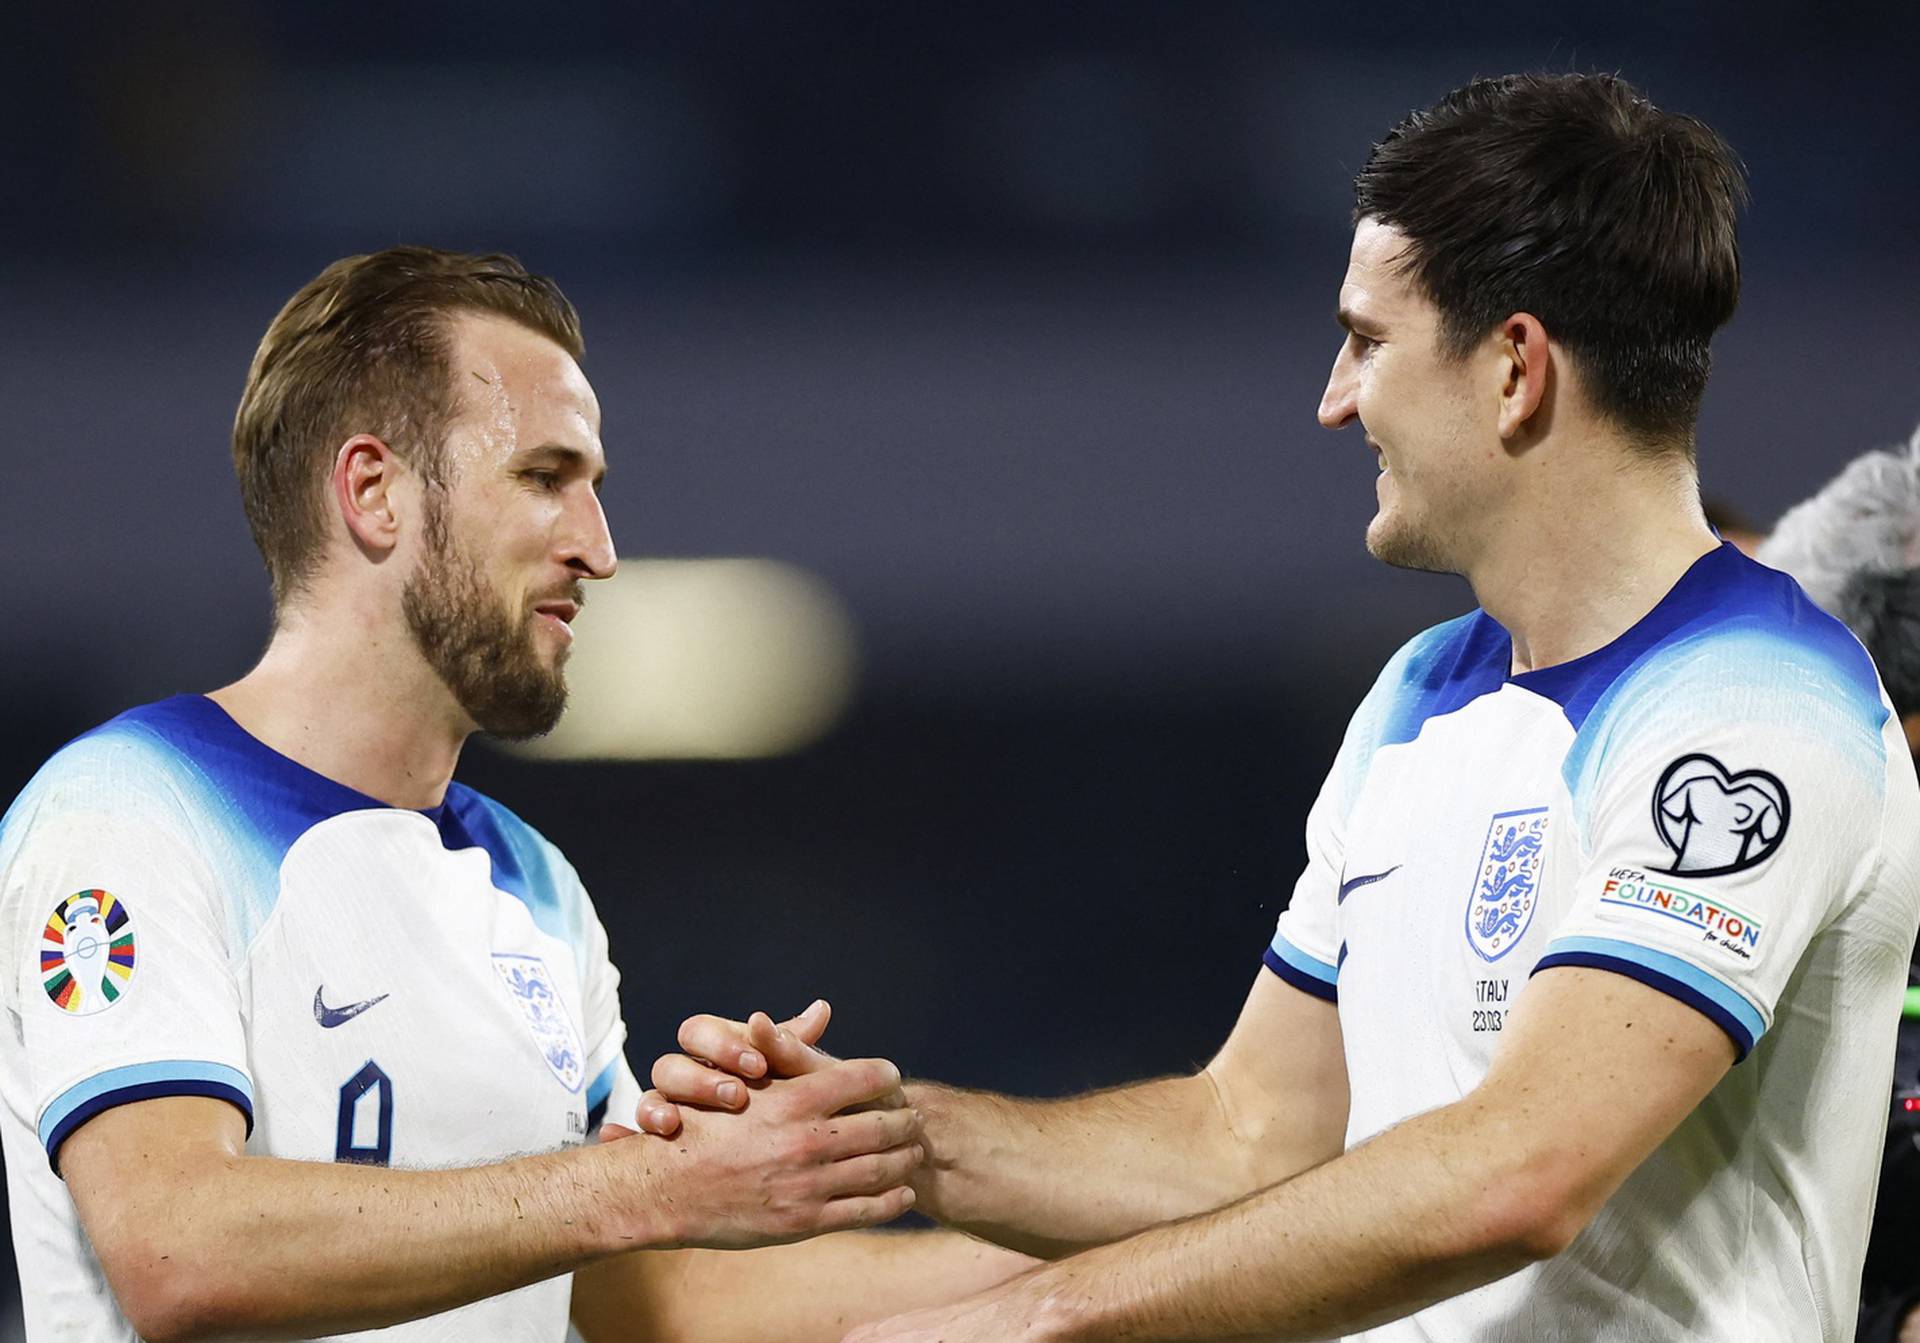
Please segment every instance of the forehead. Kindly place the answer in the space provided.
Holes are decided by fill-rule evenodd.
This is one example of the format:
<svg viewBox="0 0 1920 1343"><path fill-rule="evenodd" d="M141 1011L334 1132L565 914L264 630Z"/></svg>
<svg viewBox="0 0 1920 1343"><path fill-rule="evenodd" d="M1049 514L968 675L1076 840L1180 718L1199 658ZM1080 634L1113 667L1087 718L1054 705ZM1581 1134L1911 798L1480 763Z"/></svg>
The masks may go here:
<svg viewBox="0 0 1920 1343"><path fill-rule="evenodd" d="M1356 224L1347 270L1340 289L1341 309L1381 321L1412 315L1417 309L1426 306L1414 283L1398 264L1410 244L1401 230L1368 216Z"/></svg>
<svg viewBox="0 0 1920 1343"><path fill-rule="evenodd" d="M600 409L592 387L574 359L549 337L506 318L490 314L459 313L451 321L450 371L460 407L460 418L479 430L479 437L503 450L554 444L599 454Z"/></svg>

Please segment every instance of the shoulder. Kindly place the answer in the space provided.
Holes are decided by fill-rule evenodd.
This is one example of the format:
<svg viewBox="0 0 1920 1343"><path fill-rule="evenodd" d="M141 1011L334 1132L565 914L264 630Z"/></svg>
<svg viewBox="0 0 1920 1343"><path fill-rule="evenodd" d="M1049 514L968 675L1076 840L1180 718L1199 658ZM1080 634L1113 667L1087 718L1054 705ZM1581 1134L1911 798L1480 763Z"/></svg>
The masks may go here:
<svg viewBox="0 0 1920 1343"><path fill-rule="evenodd" d="M1389 659L1357 713L1348 746L1369 753L1383 746L1413 741L1427 721L1453 712L1501 687L1510 665L1511 647L1506 631L1482 611L1477 610L1426 629L1411 638Z"/></svg>
<svg viewBox="0 0 1920 1343"><path fill-rule="evenodd" d="M591 906L579 877L560 849L518 814L500 802L461 783L449 785L441 827L451 847L466 845L483 849L491 861L495 886L523 902L541 930L577 945L585 937L592 918Z"/></svg>
<svg viewBox="0 0 1920 1343"><path fill-rule="evenodd" d="M1582 684L1563 684L1562 703L1577 733L1564 773L1576 798L1590 793L1596 781L1613 766L1637 769L1652 757L1677 755L1688 749L1766 750L1770 757L1792 758L1828 786L1853 781L1875 796L1884 790L1889 760L1887 733L1891 715L1869 656L1846 628L1817 607L1792 579L1729 550L1706 576L1712 581L1692 584L1663 625L1621 649L1610 665L1590 669Z"/></svg>
<svg viewBox="0 0 1920 1343"><path fill-rule="evenodd" d="M1456 711L1500 688L1510 663L1510 643L1503 628L1480 610L1423 630L1400 647L1384 667L1349 722L1334 768L1341 815L1350 812L1362 789L1376 754L1383 748L1415 742L1428 722Z"/></svg>
<svg viewBox="0 0 1920 1343"><path fill-rule="evenodd" d="M1816 606L1790 577L1735 555L1722 563L1718 580L1696 592L1677 622L1630 651L1633 656L1569 714L1579 731L1651 730L1656 724L1684 718L1696 722L1787 728L1871 756L1876 766L1884 760L1882 731L1891 715L1870 657L1846 627Z"/></svg>
<svg viewBox="0 0 1920 1343"><path fill-rule="evenodd" d="M169 700L128 711L70 741L47 760L19 794L0 825L0 848L17 842L27 829L68 814L105 814L126 822L188 824L196 808L196 766L175 731Z"/></svg>

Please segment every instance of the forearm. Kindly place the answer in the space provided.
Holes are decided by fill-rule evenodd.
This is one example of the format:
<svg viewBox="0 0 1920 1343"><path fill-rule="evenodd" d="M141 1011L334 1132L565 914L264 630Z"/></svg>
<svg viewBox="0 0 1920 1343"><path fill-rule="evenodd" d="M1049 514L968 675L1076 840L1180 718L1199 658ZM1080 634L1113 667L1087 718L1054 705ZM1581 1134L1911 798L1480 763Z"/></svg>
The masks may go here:
<svg viewBox="0 0 1920 1343"><path fill-rule="evenodd" d="M1458 1106L1416 1118L1347 1155L1216 1212L1153 1230L1044 1268L1019 1284L1037 1326L1035 1337L1051 1339L1321 1339L1369 1328L1504 1276L1563 1248L1569 1221L1537 1215L1542 1202L1511 1191L1529 1188L1526 1171L1496 1169Z"/></svg>
<svg viewBox="0 0 1920 1343"><path fill-rule="evenodd" d="M127 1201L108 1213L95 1237L113 1248L102 1256L128 1316L158 1333L179 1337L221 1336L231 1332L292 1337L385 1326L524 1286L612 1253L649 1231L616 1223L604 1210L612 1206L588 1148L461 1170L415 1171L234 1156L198 1164L172 1185L172 1196Z"/></svg>
<svg viewBox="0 0 1920 1343"><path fill-rule="evenodd" d="M908 1310L948 1302L996 1285L1034 1265L1030 1258L956 1233L879 1231L836 1234L797 1244L749 1251L648 1251L618 1256L583 1271L575 1281L574 1322L588 1343L786 1343L837 1343L852 1326Z"/></svg>
<svg viewBox="0 0 1920 1343"><path fill-rule="evenodd" d="M1061 1100L1034 1101L926 1084L909 1084L906 1099L921 1114L928 1162L915 1178L920 1210L954 1227L1039 1257L1049 1258L1115 1240L1150 1226L1215 1208L1290 1172L1286 1152L1262 1148L1261 1135L1236 1134L1209 1077L1203 1074L1157 1080Z"/></svg>

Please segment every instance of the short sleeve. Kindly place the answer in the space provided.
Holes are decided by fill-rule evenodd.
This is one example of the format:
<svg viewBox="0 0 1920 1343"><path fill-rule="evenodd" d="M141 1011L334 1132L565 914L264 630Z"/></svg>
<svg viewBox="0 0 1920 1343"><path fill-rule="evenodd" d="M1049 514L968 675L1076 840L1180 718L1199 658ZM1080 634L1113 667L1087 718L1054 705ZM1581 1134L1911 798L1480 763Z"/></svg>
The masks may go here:
<svg viewBox="0 0 1920 1343"><path fill-rule="evenodd" d="M1607 722L1568 758L1575 817L1583 838L1583 857L1570 908L1535 969L1582 965L1620 972L1689 1004L1723 1027L1743 1059L1769 1027L1782 992L1812 941L1872 879L1881 851L1880 828L1886 794L1885 710L1844 694L1818 664L1797 665L1790 649L1768 661L1697 658L1686 676L1656 674L1627 691Z"/></svg>
<svg viewBox="0 0 1920 1343"><path fill-rule="evenodd" d="M1262 959L1267 968L1293 986L1327 1001L1337 1001L1338 951L1340 940L1337 916L1337 896L1343 860L1340 764L1337 760L1309 813L1306 828L1307 864L1296 882L1290 902L1279 917L1274 935Z"/></svg>
<svg viewBox="0 0 1920 1343"><path fill-rule="evenodd" d="M40 1141L57 1171L60 1145L81 1124L116 1105L164 1096L197 1095L229 1101L252 1122L252 1095L238 988L214 882L185 812L162 778L143 767L141 747L108 741L79 743L51 761L8 815L0 842L0 892L9 998L20 1025L26 1095Z"/></svg>
<svg viewBox="0 0 1920 1343"><path fill-rule="evenodd" d="M1267 967L1289 983L1326 1001L1336 1001L1343 944L1339 916L1347 854L1347 827L1365 787L1376 753L1385 745L1414 740L1427 716L1447 712L1499 683L1506 665L1506 637L1496 624L1475 614L1430 628L1411 639L1390 658L1348 722L1336 758L1311 809L1306 826L1307 862L1263 958ZM1362 874L1353 885L1373 879Z"/></svg>
<svg viewBox="0 0 1920 1343"><path fill-rule="evenodd" d="M585 923L587 937L583 1002L588 1053L587 1084L588 1128L595 1131L606 1117L627 1127L636 1127L637 1109L642 1090L623 1052L627 1036L619 999L620 974L611 961L608 935L589 905Z"/></svg>

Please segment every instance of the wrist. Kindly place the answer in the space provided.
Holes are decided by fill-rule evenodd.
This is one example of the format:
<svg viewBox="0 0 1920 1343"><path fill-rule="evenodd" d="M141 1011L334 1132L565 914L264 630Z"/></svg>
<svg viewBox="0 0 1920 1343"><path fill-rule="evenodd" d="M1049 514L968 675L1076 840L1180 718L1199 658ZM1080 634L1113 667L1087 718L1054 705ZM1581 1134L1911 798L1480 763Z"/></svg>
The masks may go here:
<svg viewBox="0 0 1920 1343"><path fill-rule="evenodd" d="M597 1214L582 1220L589 1251L604 1255L643 1249L672 1249L686 1244L692 1230L681 1210L689 1205L679 1187L683 1164L672 1141L643 1133L608 1144L597 1144L567 1155L591 1160L577 1196Z"/></svg>
<svg viewBox="0 0 1920 1343"><path fill-rule="evenodd" d="M1031 1338L1037 1343L1071 1343L1111 1336L1101 1329L1104 1315L1085 1276L1064 1263L1039 1270L1024 1280L1029 1298L1025 1305L1026 1316L1031 1322Z"/></svg>
<svg viewBox="0 0 1920 1343"><path fill-rule="evenodd" d="M913 1082L902 1084L904 1103L917 1114L920 1125L920 1141L926 1155L923 1164L913 1172L909 1180L914 1191L916 1211L934 1221L953 1221L959 1211L955 1201L955 1189L962 1178L961 1155L964 1144L954 1102L962 1093L936 1083Z"/></svg>

